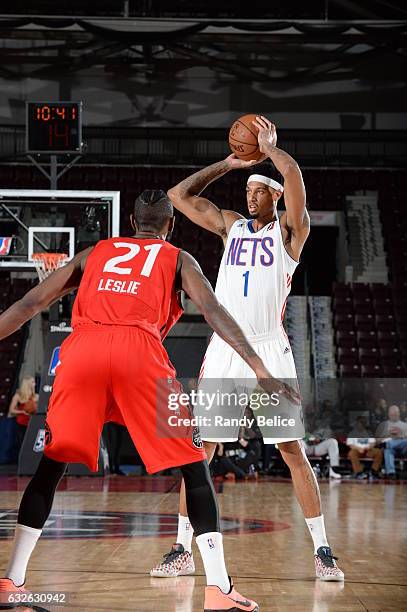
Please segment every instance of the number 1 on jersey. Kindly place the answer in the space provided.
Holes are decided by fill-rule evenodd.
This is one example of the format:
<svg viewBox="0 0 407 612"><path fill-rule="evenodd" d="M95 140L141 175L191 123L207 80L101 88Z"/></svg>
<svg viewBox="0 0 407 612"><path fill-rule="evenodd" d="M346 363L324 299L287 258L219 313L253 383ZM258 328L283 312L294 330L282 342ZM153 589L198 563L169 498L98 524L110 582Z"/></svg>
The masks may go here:
<svg viewBox="0 0 407 612"><path fill-rule="evenodd" d="M243 274L244 280L245 278L244 285L244 297L247 297L248 293L248 287L249 275L249 271L247 271Z"/></svg>

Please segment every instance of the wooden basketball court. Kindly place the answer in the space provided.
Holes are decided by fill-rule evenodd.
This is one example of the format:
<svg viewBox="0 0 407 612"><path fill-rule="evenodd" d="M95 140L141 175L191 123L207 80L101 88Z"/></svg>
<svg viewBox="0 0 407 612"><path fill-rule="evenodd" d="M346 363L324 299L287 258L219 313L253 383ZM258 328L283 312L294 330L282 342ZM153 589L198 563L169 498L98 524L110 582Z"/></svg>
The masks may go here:
<svg viewBox="0 0 407 612"><path fill-rule="evenodd" d="M256 482L225 483L219 492L228 567L239 591L259 601L261 612L378 612L407 610L407 487L400 484L342 482L320 483L329 539L346 577L345 585L315 581L312 544L290 482L270 480ZM72 610L83 612L108 611L159 612L201 612L203 608L203 588L205 583L202 565L195 547L196 576L171 579L150 578L149 571L175 540L177 515L178 485L174 479L161 477L138 478L134 477L87 478L65 478L57 494L50 520L30 563L26 586L34 592L65 592L68 603L63 607L45 603L25 610ZM16 510L27 479L2 475L0 479L0 574L7 564Z"/></svg>

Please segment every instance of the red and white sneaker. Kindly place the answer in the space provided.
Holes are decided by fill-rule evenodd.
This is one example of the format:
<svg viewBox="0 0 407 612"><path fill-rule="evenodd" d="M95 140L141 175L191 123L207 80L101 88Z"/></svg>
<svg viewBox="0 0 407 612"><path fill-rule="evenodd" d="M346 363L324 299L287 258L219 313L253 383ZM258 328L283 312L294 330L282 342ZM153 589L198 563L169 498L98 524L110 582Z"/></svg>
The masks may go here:
<svg viewBox="0 0 407 612"><path fill-rule="evenodd" d="M243 610L247 612L259 612L259 607L257 603L239 594L234 587L231 579L229 577L230 583L230 591L228 594L224 594L218 586L207 586L205 589L205 595L204 612L238 612Z"/></svg>
<svg viewBox="0 0 407 612"><path fill-rule="evenodd" d="M317 554L314 555L315 561L316 577L324 581L336 581L340 582L344 581L344 574L338 567L336 563L337 558L333 556L332 552L330 547L322 547L318 547Z"/></svg>
<svg viewBox="0 0 407 612"><path fill-rule="evenodd" d="M0 579L0 609L11 609L19 606L22 603L15 600L14 597L16 595L29 593L24 587L24 585L19 587L15 585L13 581L7 578L2 578L4 579Z"/></svg>
<svg viewBox="0 0 407 612"><path fill-rule="evenodd" d="M170 552L164 555L164 561L157 565L149 572L152 577L168 578L180 576L190 575L195 573L195 567L192 554L184 549L183 545L175 542Z"/></svg>

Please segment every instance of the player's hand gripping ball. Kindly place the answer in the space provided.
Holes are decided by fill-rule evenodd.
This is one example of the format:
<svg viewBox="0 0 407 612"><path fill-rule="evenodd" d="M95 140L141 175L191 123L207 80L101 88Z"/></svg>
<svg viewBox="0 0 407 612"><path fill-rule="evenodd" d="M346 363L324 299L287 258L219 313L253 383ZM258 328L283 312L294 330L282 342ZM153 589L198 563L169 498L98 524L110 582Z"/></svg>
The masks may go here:
<svg viewBox="0 0 407 612"><path fill-rule="evenodd" d="M266 153L267 143L275 147L277 143L277 132L275 124L263 116L256 116L252 124L255 129L257 129L257 137L259 148L262 153Z"/></svg>

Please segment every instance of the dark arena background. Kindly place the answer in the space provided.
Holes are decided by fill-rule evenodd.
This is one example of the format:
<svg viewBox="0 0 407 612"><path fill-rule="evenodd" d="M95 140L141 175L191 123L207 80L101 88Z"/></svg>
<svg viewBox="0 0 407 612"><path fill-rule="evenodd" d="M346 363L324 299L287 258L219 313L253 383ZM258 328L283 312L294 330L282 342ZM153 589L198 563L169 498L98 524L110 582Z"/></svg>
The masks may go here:
<svg viewBox="0 0 407 612"><path fill-rule="evenodd" d="M257 424L240 428L239 442L219 445L211 469L219 504L227 567L239 590L257 601L262 612L400 612L407 610L407 139L407 5L399 0L331 0L267 2L124 0L16 1L0 7L0 314L37 284L38 253L65 253L70 259L79 251L111 236L131 236L130 216L136 197L146 189L169 189L193 173L230 155L227 132L236 119L251 112L266 116L277 125L278 147L290 154L303 171L311 229L288 298L284 324L291 343L301 391L306 433L303 444L320 487L327 537L346 581L326 582L315 578L312 541L278 445L265 445ZM148 475L125 427L109 422L102 431L98 471L92 474L83 464L70 464L58 488L50 516L29 563L26 587L36 598L24 600L23 610L202 612L206 573L194 542L195 574L160 579L149 574L177 540L179 469ZM0 342L0 578L7 574L20 499L42 456L46 435L45 421L62 342L69 336L71 311L75 295L70 293ZM187 295L183 296L184 314L165 339L165 347L184 387L195 384L212 331ZM194 255L214 288L223 251L222 240L177 212L171 243ZM246 190L248 170L231 170L203 192L217 207L247 215ZM269 160L265 172L282 183L283 178Z"/></svg>

